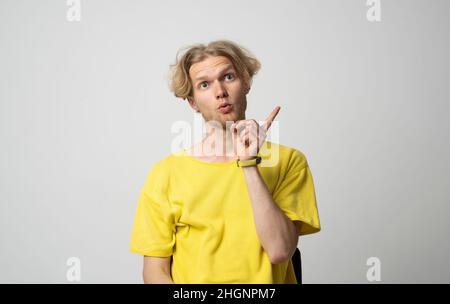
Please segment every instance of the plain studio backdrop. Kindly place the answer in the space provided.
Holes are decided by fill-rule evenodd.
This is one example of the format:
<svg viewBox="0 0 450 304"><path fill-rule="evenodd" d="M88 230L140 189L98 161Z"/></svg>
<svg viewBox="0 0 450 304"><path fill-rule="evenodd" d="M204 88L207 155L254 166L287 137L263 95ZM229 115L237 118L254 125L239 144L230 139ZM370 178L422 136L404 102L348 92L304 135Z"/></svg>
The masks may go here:
<svg viewBox="0 0 450 304"><path fill-rule="evenodd" d="M450 225L448 218L450 212L449 77L450 2L446 1L381 1L381 21L370 22L366 14L371 7L365 0L255 1L131 1L81 0L80 21L69 21L67 15L72 6L63 1L0 0L0 247L0 283L68 283L69 257L80 261L81 283L142 283L142 257L128 251L139 192L152 165L170 153L175 134L170 129L177 120L193 124L197 118L185 101L175 98L168 89L168 66L175 61L177 49L195 43L205 43L219 39L230 39L249 49L263 63L248 97L247 118L264 119L277 104L282 108L276 120L279 124L279 143L301 150L306 156L313 174L322 229L319 233L299 238L299 247L302 251L304 283L378 283L367 280L372 256L379 262L381 283L450 283Z"/></svg>

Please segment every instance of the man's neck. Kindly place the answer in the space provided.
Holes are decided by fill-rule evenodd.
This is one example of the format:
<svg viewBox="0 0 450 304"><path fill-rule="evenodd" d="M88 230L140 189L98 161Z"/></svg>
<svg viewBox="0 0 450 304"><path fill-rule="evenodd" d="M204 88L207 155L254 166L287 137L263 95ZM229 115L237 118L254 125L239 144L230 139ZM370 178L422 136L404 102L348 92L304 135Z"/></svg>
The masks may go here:
<svg viewBox="0 0 450 304"><path fill-rule="evenodd" d="M225 161L232 160L236 158L234 149L232 133L228 126L227 128L223 127L223 128L207 128L206 133L201 142L195 145L192 153L194 157L195 156L210 160Z"/></svg>

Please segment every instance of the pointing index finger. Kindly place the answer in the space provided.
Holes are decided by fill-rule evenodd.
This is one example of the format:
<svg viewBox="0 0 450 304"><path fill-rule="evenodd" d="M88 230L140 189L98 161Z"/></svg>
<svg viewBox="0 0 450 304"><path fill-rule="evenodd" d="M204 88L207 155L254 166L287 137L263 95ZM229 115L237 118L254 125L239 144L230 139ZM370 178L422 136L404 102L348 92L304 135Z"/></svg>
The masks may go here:
<svg viewBox="0 0 450 304"><path fill-rule="evenodd" d="M270 127L273 121L277 115L281 108L278 106L274 108L274 109L270 114L266 120L262 127L267 131Z"/></svg>

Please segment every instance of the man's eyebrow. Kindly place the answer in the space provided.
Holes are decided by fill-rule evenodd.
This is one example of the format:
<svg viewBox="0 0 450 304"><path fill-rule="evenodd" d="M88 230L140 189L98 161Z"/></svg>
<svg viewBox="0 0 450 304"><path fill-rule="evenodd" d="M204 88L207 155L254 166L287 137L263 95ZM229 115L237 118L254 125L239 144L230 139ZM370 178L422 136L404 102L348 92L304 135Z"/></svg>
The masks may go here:
<svg viewBox="0 0 450 304"><path fill-rule="evenodd" d="M234 70L234 67L231 65L227 65L226 67L219 72L219 74L221 74L225 72L230 70ZM195 80L197 81L202 80L208 77L209 76L203 75L202 76L196 77Z"/></svg>

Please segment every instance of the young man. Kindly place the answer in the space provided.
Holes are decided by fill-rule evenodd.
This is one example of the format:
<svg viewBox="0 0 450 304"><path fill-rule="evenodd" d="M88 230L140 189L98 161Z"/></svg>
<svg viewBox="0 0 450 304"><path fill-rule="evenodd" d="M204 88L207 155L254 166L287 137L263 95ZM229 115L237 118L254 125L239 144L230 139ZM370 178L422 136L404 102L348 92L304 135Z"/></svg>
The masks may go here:
<svg viewBox="0 0 450 304"><path fill-rule="evenodd" d="M266 141L266 134L280 108L276 106L261 126L255 120L246 118L247 96L251 86L252 78L259 70L261 64L247 50L230 41L220 40L205 45L197 44L186 49L172 66L171 88L176 96L187 100L191 108L203 116L207 131L202 141L190 148L171 154L153 166L141 191L132 234L130 251L144 255L144 283L297 283L291 259L298 244L298 236L317 232L321 229L319 219L312 176L304 154L298 150Z"/></svg>

